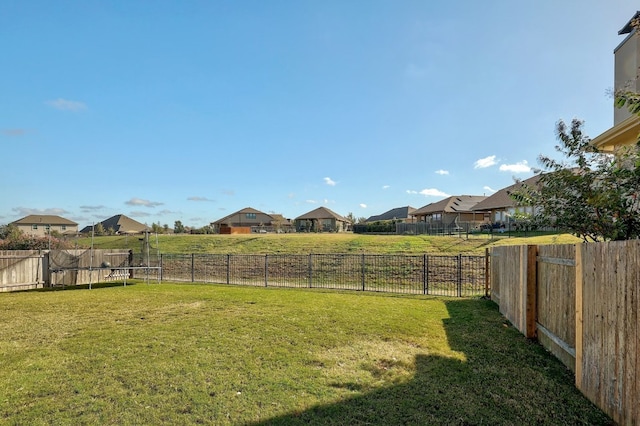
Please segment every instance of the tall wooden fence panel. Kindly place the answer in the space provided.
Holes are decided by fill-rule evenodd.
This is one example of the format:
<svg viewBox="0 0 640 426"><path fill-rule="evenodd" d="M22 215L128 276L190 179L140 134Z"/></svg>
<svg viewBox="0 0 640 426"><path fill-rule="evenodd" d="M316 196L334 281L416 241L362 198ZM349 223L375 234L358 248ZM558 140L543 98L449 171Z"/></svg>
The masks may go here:
<svg viewBox="0 0 640 426"><path fill-rule="evenodd" d="M493 248L491 252L491 273L492 297L500 306L500 312L528 337L535 337L570 368L574 368L576 387L588 398L610 416L617 424L640 425L640 314L640 241L579 244L574 245L503 247ZM531 335L532 325L537 333Z"/></svg>
<svg viewBox="0 0 640 426"><path fill-rule="evenodd" d="M587 397L606 412L619 424L640 424L640 358L638 352L640 348L638 328L640 321L638 311L640 304L638 300L640 287L640 240L629 242L613 242L598 244L584 244L579 247L578 257L581 263L581 272L578 276L579 293L576 308L578 315L578 330L580 334L576 374L576 384Z"/></svg>
<svg viewBox="0 0 640 426"><path fill-rule="evenodd" d="M546 245L538 247L537 268L537 335L539 342L550 351L572 370L575 370L575 289L576 283L575 272L575 245Z"/></svg>
<svg viewBox="0 0 640 426"><path fill-rule="evenodd" d="M4 292L8 291L25 290L39 288L43 287L45 278L44 273L45 267L43 261L44 255L38 251L30 250L11 250L9 251L0 251L0 291Z"/></svg>
<svg viewBox="0 0 640 426"><path fill-rule="evenodd" d="M491 252L491 296L493 300L497 301L500 307L500 312L520 331L527 335L527 263L528 246L503 246L493 248Z"/></svg>

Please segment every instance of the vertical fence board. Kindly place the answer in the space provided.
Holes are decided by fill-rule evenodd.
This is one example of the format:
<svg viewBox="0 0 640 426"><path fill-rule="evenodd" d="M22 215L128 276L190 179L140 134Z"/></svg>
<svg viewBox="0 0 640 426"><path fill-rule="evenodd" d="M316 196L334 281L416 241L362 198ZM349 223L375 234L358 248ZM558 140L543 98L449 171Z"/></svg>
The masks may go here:
<svg viewBox="0 0 640 426"><path fill-rule="evenodd" d="M575 350L576 352L574 368L575 376L575 384L578 389L580 389L582 385L582 371L583 349L582 338L583 340L583 313L584 309L583 296L583 264L582 259L583 245L578 243L575 247L575 306Z"/></svg>
<svg viewBox="0 0 640 426"><path fill-rule="evenodd" d="M537 321L542 332L538 334L540 342L566 365L571 369L575 370L575 314L576 304L575 297L576 287L575 245L549 245L538 247L537 293L538 297L538 316Z"/></svg>
<svg viewBox="0 0 640 426"><path fill-rule="evenodd" d="M525 315L526 311L526 253L525 246L504 246L492 248L491 255L492 272L491 277L491 282L498 290L498 296L500 311L518 330L524 333L526 326L526 319ZM495 290L492 289L492 296Z"/></svg>

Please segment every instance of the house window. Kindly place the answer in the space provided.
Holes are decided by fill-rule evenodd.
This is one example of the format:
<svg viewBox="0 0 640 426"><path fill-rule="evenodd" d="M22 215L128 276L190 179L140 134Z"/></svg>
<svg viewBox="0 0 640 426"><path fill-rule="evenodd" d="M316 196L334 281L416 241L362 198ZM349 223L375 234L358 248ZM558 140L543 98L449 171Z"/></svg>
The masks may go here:
<svg viewBox="0 0 640 426"><path fill-rule="evenodd" d="M245 215L246 219L256 219L256 213L246 213Z"/></svg>
<svg viewBox="0 0 640 426"><path fill-rule="evenodd" d="M66 225L61 225L61 230L64 231L66 230Z"/></svg>
<svg viewBox="0 0 640 426"><path fill-rule="evenodd" d="M32 230L36 230L38 229L38 225L34 224L33 226L32 224Z"/></svg>
<svg viewBox="0 0 640 426"><path fill-rule="evenodd" d="M50 231L50 225L46 225L45 228L46 231Z"/></svg>

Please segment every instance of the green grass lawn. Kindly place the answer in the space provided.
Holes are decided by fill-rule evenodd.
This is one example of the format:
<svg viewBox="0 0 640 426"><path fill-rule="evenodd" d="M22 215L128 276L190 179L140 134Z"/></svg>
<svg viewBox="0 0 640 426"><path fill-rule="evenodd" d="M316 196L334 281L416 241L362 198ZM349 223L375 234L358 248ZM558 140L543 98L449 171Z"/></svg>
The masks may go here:
<svg viewBox="0 0 640 426"><path fill-rule="evenodd" d="M295 233L291 234L208 235L165 235L151 236L150 244L154 251L159 249L161 253L205 253L228 254L272 254L285 253L289 254L330 253L404 254L471 254L484 255L485 248L497 245L514 244L550 244L577 243L579 239L567 234L511 238L502 235L492 238L488 235L475 235L470 237L417 235L413 236L387 235L366 235L347 233ZM93 244L95 249L132 249L137 252L141 252L142 244L138 236L108 236L94 238ZM91 247L91 238L84 237L75 241L80 247Z"/></svg>
<svg viewBox="0 0 640 426"><path fill-rule="evenodd" d="M223 425L392 424L609 424L610 420L576 391L571 373L558 361L507 324L491 301L475 299L439 299L417 296L408 297L371 294L215 286L137 283L125 286L95 286L93 290L38 291L0 294L4 321L0 333L0 424L207 424Z"/></svg>

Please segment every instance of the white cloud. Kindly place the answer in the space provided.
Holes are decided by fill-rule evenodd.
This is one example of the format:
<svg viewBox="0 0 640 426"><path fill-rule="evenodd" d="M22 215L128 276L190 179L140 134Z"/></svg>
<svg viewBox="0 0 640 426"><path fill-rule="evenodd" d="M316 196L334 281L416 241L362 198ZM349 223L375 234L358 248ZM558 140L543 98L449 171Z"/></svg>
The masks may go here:
<svg viewBox="0 0 640 426"><path fill-rule="evenodd" d="M435 171L436 174L443 175L449 175L449 171L440 169L440 170Z"/></svg>
<svg viewBox="0 0 640 426"><path fill-rule="evenodd" d="M324 180L327 185L332 186L334 186L338 183L334 181L329 177L325 177Z"/></svg>
<svg viewBox="0 0 640 426"><path fill-rule="evenodd" d="M20 207L11 209L16 213L21 216L36 215L64 215L70 213L64 209L58 208L36 209L30 208Z"/></svg>
<svg viewBox="0 0 640 426"><path fill-rule="evenodd" d="M133 206L140 206L149 207L153 208L164 204L160 202L155 202L147 200L137 198L133 198L128 201L125 202L125 204Z"/></svg>
<svg viewBox="0 0 640 426"><path fill-rule="evenodd" d="M514 164L504 164L500 166L499 170L502 171L510 172L515 173L526 173L531 171L531 169L526 160L521 161Z"/></svg>
<svg viewBox="0 0 640 426"><path fill-rule="evenodd" d="M497 164L496 155L492 155L478 160L474 163L474 168L476 169L481 168L485 168L490 167L496 164Z"/></svg>
<svg viewBox="0 0 640 426"><path fill-rule="evenodd" d="M77 101L68 100L61 98L54 100L48 101L45 103L56 109L60 110L75 111L79 111L84 110L88 107L83 102Z"/></svg>
<svg viewBox="0 0 640 426"><path fill-rule="evenodd" d="M215 200L208 199L207 197L193 196L192 196L187 198L188 201L201 201L208 202L212 202Z"/></svg>
<svg viewBox="0 0 640 426"><path fill-rule="evenodd" d="M80 208L83 212L87 212L101 210L105 208L107 208L103 205L94 205L96 206L88 205L81 205Z"/></svg>
<svg viewBox="0 0 640 426"><path fill-rule="evenodd" d="M130 216L137 217L147 217L151 216L151 214L147 212L139 211L131 211L130 214Z"/></svg>
<svg viewBox="0 0 640 426"><path fill-rule="evenodd" d="M306 203L312 204L316 204L318 202L315 200L306 200Z"/></svg>
<svg viewBox="0 0 640 426"><path fill-rule="evenodd" d="M484 186L483 189L490 192L495 192L497 191L488 186Z"/></svg>
<svg viewBox="0 0 640 426"><path fill-rule="evenodd" d="M406 190L406 193L409 194L418 194L418 192L414 190Z"/></svg>
<svg viewBox="0 0 640 426"><path fill-rule="evenodd" d="M361 206L359 207L366 209L367 207L367 205L363 203L362 203L358 205Z"/></svg>
<svg viewBox="0 0 640 426"><path fill-rule="evenodd" d="M428 196L433 196L448 197L449 195L444 192L434 188L427 188L429 189L424 189L419 192L421 195Z"/></svg>
<svg viewBox="0 0 640 426"><path fill-rule="evenodd" d="M389 189L390 187L390 185L383 185L382 188L384 190Z"/></svg>

